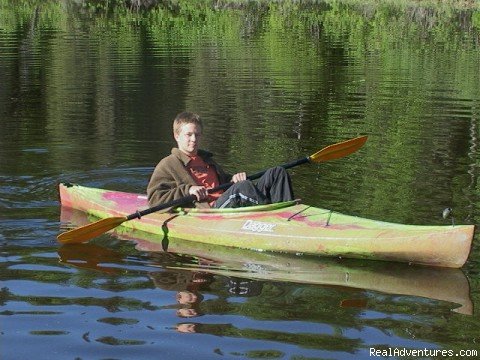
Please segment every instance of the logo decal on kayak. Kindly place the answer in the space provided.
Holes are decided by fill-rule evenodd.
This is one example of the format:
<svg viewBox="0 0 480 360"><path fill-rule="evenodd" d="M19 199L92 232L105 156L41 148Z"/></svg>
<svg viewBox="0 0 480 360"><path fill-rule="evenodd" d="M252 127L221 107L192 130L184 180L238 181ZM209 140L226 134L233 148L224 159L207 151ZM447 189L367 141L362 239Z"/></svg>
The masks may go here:
<svg viewBox="0 0 480 360"><path fill-rule="evenodd" d="M241 229L256 232L273 232L274 227L275 229L276 224L267 223L258 221L251 220L247 220L243 225Z"/></svg>

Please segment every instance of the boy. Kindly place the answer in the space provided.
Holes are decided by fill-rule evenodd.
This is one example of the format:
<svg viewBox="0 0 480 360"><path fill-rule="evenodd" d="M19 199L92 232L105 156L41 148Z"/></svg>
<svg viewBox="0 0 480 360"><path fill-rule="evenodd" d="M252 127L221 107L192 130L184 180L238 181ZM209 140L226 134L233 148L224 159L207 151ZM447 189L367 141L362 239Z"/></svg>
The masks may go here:
<svg viewBox="0 0 480 360"><path fill-rule="evenodd" d="M150 206L168 202L193 194L197 200L194 205L200 208L212 207L216 208L249 206L284 201L293 200L293 194L290 177L284 168L278 167L270 169L260 178L256 184L246 179L246 172L241 172L232 176L224 172L222 168L212 158L212 154L199 148L203 127L202 121L197 114L189 112L183 112L177 115L173 123L173 133L178 147L172 149L171 154L160 161L156 167L150 179L147 189L147 194ZM208 190L224 183L234 183L227 190L209 194Z"/></svg>

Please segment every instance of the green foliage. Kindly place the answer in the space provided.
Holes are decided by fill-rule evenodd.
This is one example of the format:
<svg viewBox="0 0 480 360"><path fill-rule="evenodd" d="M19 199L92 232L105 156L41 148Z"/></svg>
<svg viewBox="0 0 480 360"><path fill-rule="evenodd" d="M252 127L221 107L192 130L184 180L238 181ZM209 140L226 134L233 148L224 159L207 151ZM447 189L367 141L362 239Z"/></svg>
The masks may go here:
<svg viewBox="0 0 480 360"><path fill-rule="evenodd" d="M0 95L11 108L3 110L25 127L12 131L4 120L0 127L6 149L14 141L35 145L53 143L45 169L67 175L70 168L77 172L80 159L91 167L111 166L110 161L122 161L128 156L135 157L135 165L141 162L123 136L146 142L161 134L163 143L170 141L170 124L163 129L153 118L146 131L134 122L146 103L152 108L149 114L166 113L166 106L192 108L203 114L218 114L220 104L229 111L220 115L222 121L206 129L208 145L231 167L243 164L251 172L297 156L309 154L330 143L364 133L373 134L360 156L319 167L317 177L295 178L301 196L313 204L325 203L364 216L381 213L385 220L417 223L411 211L442 204L446 199L459 207L458 219L466 219L469 209L477 207L480 191L478 183L478 113L480 94L479 53L480 12L476 9L457 11L452 1L438 7L410 1L210 1L170 0L137 8L132 1L70 1L0 0L0 66L6 70ZM467 317L449 312L452 305L393 296L372 296L367 305L372 312L402 314L406 319L365 319L357 315L362 309L341 309L338 304L350 295L324 287L278 286L269 282L258 297L248 298L242 303L227 302L225 289L212 291L217 296L200 304L202 312L216 314L230 313L263 320L300 319L333 325L336 334L319 336L206 324L201 328L207 334L288 342L305 347L352 351L361 347L360 340L339 336L344 329L370 326L394 333L403 338L411 337L467 349L478 336L478 316ZM146 274L131 271L103 276L87 266L65 273L56 260L34 258L16 248L26 263L47 266L48 272L4 266L6 280L20 279L47 284L66 284L117 292L153 287ZM20 301L35 305L69 305L100 306L109 309L159 310L156 305L119 296L105 299L19 296L4 288L0 292L0 302ZM450 97L466 105L455 114L445 114L429 122L433 104L446 100L440 94L448 88ZM473 259L469 266L474 304L480 303L478 265ZM27 115L44 111L41 141ZM15 153L15 161L25 167L40 161L26 151ZM267 350L242 354L251 357L282 357L278 352ZM429 177L442 177L449 180L435 182L442 189L431 191ZM38 210L21 208L17 210L24 218ZM174 86L182 101L167 97ZM342 202L340 191L357 196ZM411 321L414 312L426 323ZM473 258L478 260L480 248L474 248ZM143 93L139 81L149 83ZM116 344L116 339L104 338L105 342ZM105 138L114 138L110 149ZM34 93L23 97L25 88ZM133 113L135 119L119 116ZM443 199L432 199L441 192ZM463 170L471 163L468 174Z"/></svg>
<svg viewBox="0 0 480 360"><path fill-rule="evenodd" d="M383 213L389 221L415 222L407 210L414 206L424 206L415 203L419 193L429 193L420 180L435 169L431 153L451 153L452 143L439 143L434 140L422 147L404 141L436 130L436 124L422 122L438 87L446 84L458 98L480 99L478 64L480 60L478 11L455 11L449 6L427 7L404 2L314 1L164 1L146 10L135 10L124 1L46 2L22 1L14 8L11 0L0 0L0 28L9 35L24 30L31 55L50 52L47 98L50 119L55 123L49 135L63 137L79 125L69 123L69 112L82 113L91 92L110 110L99 113L106 124L112 118L115 98L128 99L117 105L120 112L136 105L129 91L135 92L135 83L144 70L144 56L162 62L162 69L189 69L182 85L189 95L182 106L195 109L202 114L216 114L218 102L229 108L231 139L221 139L230 151L219 159L227 163L231 155L249 171L268 166L280 158L290 159L292 153L309 153L318 150L318 144L295 141L292 130L283 119L291 119L300 138L307 139L315 135L319 126L328 135L323 144L378 129L388 136L389 147L374 137L365 151L368 163L383 169L384 178L400 174L406 186L394 191L395 184L382 183L382 175L373 181L362 175L364 164L354 161L348 171L359 174L347 187L358 187L370 197L354 199L349 210L367 207L373 213ZM347 104L352 94L365 94L364 107L358 110L365 121L347 127L344 120L350 117ZM212 150L224 154L223 146L217 150L218 136L214 127L206 129ZM449 175L456 179L455 187L468 189L468 177L460 177L452 167ZM266 150L251 164L252 154L244 149L254 149L260 140ZM331 174L348 170L346 163L326 164ZM447 137L453 124L446 119L439 119L445 123L437 137ZM32 67L35 81L43 80L41 67ZM130 121L123 129L139 131ZM85 51L90 55L80 62L78 54ZM63 106L66 99L78 98L68 107ZM326 188L316 196L329 199ZM116 95L109 83L113 78L116 84ZM420 182L415 192L408 184ZM75 42L63 37L65 33L75 37ZM398 155L407 148L410 156ZM412 79L410 84L401 83L404 78ZM355 71L345 73L346 64ZM310 119L313 112L321 119ZM152 98L152 106L161 106ZM249 130L254 127L258 130L252 135ZM83 142L72 135L72 141ZM394 197L388 204L383 199ZM462 161L469 161L465 152ZM170 53L182 54L173 58Z"/></svg>

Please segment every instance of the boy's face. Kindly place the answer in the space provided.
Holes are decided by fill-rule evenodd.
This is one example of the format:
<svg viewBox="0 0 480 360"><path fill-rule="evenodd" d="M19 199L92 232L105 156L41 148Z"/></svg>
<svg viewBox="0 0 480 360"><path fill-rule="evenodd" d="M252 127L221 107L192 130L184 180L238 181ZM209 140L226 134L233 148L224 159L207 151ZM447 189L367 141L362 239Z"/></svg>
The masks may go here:
<svg viewBox="0 0 480 360"><path fill-rule="evenodd" d="M190 124L185 124L181 126L179 133L175 133L174 137L177 143L179 150L190 156L193 156L197 154L199 143L202 133L201 127L200 127L195 124L189 123Z"/></svg>

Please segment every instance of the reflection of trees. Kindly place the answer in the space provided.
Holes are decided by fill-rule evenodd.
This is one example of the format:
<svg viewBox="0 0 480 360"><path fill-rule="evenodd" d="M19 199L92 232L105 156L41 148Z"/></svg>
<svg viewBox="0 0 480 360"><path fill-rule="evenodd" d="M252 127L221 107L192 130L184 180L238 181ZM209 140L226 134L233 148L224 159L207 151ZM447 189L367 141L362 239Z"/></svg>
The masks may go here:
<svg viewBox="0 0 480 360"><path fill-rule="evenodd" d="M101 307L112 313L141 310L160 311L164 309L189 308L175 303L178 291L186 290L196 294L194 309L198 315L193 322L195 331L213 335L286 342L303 347L353 352L362 346L362 340L346 335L349 329L361 330L367 326L407 339L414 338L439 344L451 344L451 339L443 337L442 328L457 329L462 335L462 340L456 340L459 348L466 348L477 335L476 317L460 316L451 312L451 304L429 299L408 296L386 295L348 288L280 282L251 280L210 274L201 271L183 270L187 267L206 260L190 256L165 253L144 254L134 257L132 245L120 243L114 250L90 244L59 248L60 263L76 270L67 272L59 266L57 258L37 256L38 249L18 247L9 247L5 249L8 253L17 253L16 266L3 261L0 269L5 285L0 292L0 304L11 302L23 302L33 307L27 311L32 314L50 314L44 307L69 306ZM109 296L65 296L57 292L44 296L15 295L7 288L10 280L30 281L58 286L75 286L82 289L95 289L109 291ZM268 322L279 324L272 329L258 328L253 325L244 328L233 324L204 323L202 319L209 316L236 316L257 321L261 324ZM164 292L172 298L166 305L153 304L130 295L134 289L151 289L155 287L160 292ZM288 330L289 322L311 323L311 331L295 332ZM347 299L363 299L359 307L355 305L346 308ZM28 270L21 267L22 263L35 265L45 270ZM179 267L184 269L172 269L168 267ZM11 315L8 311L2 315ZM449 334L456 333L452 329ZM371 318L367 314L374 314Z"/></svg>
<svg viewBox="0 0 480 360"><path fill-rule="evenodd" d="M460 38L478 36L474 27L465 25L473 14L465 10L460 13L444 9L406 8L392 5L375 7L348 2L251 4L232 11L229 6L209 7L207 1L198 6L181 2L170 8L167 1L147 12L116 11L105 17L96 10L90 14L87 6L80 13L77 7L49 2L39 7L26 4L25 11L19 14L26 25L20 56L5 64L11 77L5 80L11 90L0 94L10 106L27 101L27 96L19 91L18 84L35 96L35 112L42 108L49 143L58 144L69 138L70 147L51 150L50 166L65 169L66 159L79 158L90 167L108 163L114 158L133 156L129 143L118 139L162 140L165 154L171 142L171 119L179 109L190 108L201 113L207 121L207 144L230 168L242 163L252 171L317 150L319 145L379 129L385 136L385 143L374 138L363 154L368 165L384 169L385 178L398 173L404 185L396 191L380 177L373 181L358 175L354 180L341 183L345 187L362 186L369 199L358 196L352 205L353 211L367 202L372 213L397 214L414 206L422 206L420 193L432 192L422 181L441 166L444 179L458 178L458 171L450 159L468 161L464 135L470 125L463 119L473 113L473 104L467 104L457 113L439 116L440 125L424 121L434 108L442 109L441 89L452 88L465 99L478 97L478 70L475 56L458 56L461 47L474 46ZM32 144L38 134L19 132L6 127L3 142L7 143L30 136ZM4 0L2 19L11 31L17 24L11 19L17 14L7 6L10 1ZM356 163L342 164L343 171L360 174L365 164ZM444 189L453 201L458 188L467 185L465 177L458 179L458 187ZM407 213L392 220L412 222ZM152 166L159 157L149 153L146 157ZM397 196L388 206L383 199L393 193ZM397 69L408 70L409 84ZM421 185L413 193L409 184L417 182ZM27 64L29 77L18 73ZM325 199L329 196L326 191L315 196ZM87 140L92 151L82 151ZM43 30L52 28L60 31L46 34ZM463 31L458 28L458 16L461 20ZM179 94L186 103L178 103Z"/></svg>
<svg viewBox="0 0 480 360"><path fill-rule="evenodd" d="M317 177L330 186L312 187L317 179L302 168L292 170L303 174L300 179L294 178L299 196L338 210L368 216L382 214L384 220L418 223L418 215L409 211L414 207L431 217L431 222L441 222L437 212L447 206L455 207L457 218L475 222L473 207L478 197L477 160L474 155L478 118L478 101L480 90L477 13L472 10L457 11L448 7L414 7L389 3L379 6L363 2L292 2L234 5L223 3L164 2L148 11L132 12L117 2L108 14L85 7L81 10L70 2L44 2L41 7L25 0L21 11L9 0L0 0L0 21L9 39L14 39L13 56L2 56L0 65L6 75L0 88L0 102L7 105L3 114L9 121L0 121L0 138L4 152L20 143L48 149L47 166L61 172L131 161L154 165L162 154L167 154L172 143L171 120L179 110L186 108L199 112L207 123L205 144L230 171L254 171L312 153L327 144L362 134L373 134L359 157L327 164ZM1 156L0 163L14 168L31 165L28 151L15 156ZM352 200L339 197L346 189L357 194ZM10 44L2 36L0 44Z"/></svg>
<svg viewBox="0 0 480 360"><path fill-rule="evenodd" d="M238 328L230 324L215 324L191 323L188 332L192 332L227 337L272 341L310 348L320 349L328 351L339 351L353 353L361 346L361 339L350 339L336 334L332 335L308 333L300 333L286 332L271 330L264 330L248 328ZM179 331L188 324L178 324Z"/></svg>
<svg viewBox="0 0 480 360"><path fill-rule="evenodd" d="M371 327L388 334L394 334L400 338L409 339L413 338L438 344L449 343L449 339L444 339L442 328L453 322L461 327L462 320L448 313L448 309L437 302L433 304L430 300L412 299L407 297L377 295L378 299L367 299L365 308L343 308L339 305L345 297L358 298L358 293L346 290L325 287L294 285L264 282L262 292L258 296L247 298L240 302L231 300L226 296L221 277L216 277L216 281L206 293L218 295L216 298L204 301L200 304L199 309L203 315L234 315L265 322L270 321L279 323L275 330L256 329L252 327L240 329L231 324L219 324L203 323L201 317L191 322L181 322L178 326L179 331L204 333L214 335L280 341L301 346L352 352L362 346L362 340L348 337L345 333L348 329L355 329L360 331L366 327ZM290 321L303 321L311 324L312 332L293 333L282 331ZM475 338L475 318L466 319L465 343L461 346L466 346ZM331 334L317 333L314 324L328 327ZM397 314L395 318L390 317L392 313ZM416 318L410 315L417 314ZM373 314L370 319L368 314Z"/></svg>
<svg viewBox="0 0 480 360"><path fill-rule="evenodd" d="M124 309L131 309L158 310L158 307L146 302L132 298L127 298L120 295L100 298L88 296L82 297L64 297L61 293L56 291L46 296L17 295L11 292L8 287L8 281L20 280L46 284L60 287L70 285L74 285L80 288L89 289L96 288L119 294L124 291L135 289L150 288L151 284L145 276L145 281L130 282L128 285L120 281L122 274L112 275L107 265L107 270L99 286L99 281L102 277L101 269L96 265L100 262L121 262L123 258L117 253L104 251L104 254L99 256L95 262L91 257L91 253L79 253L72 259L72 264L78 264L80 269L86 267L87 271L69 273L58 267L58 259L52 258L35 256L39 249L16 247L9 247L8 252L17 254L18 258L17 263L35 264L40 267L50 268L49 272L24 269L10 269L11 264L2 261L0 268L5 285L0 291L0 303L5 303L13 301L26 302L34 307L45 306L57 306L74 305L103 307L110 312L118 312ZM82 265L90 264L92 271L88 271L88 267ZM90 250L98 250L100 247L95 247ZM32 313L36 313L33 307ZM55 252L55 248L50 250Z"/></svg>
<svg viewBox="0 0 480 360"><path fill-rule="evenodd" d="M133 161L154 165L160 154L168 153L171 142L171 119L180 109L189 108L203 115L207 124L206 146L216 153L227 169L253 171L314 152L324 145L361 134L372 133L369 144L355 160L328 164L329 174L320 176L328 185L312 191L313 176L298 179L299 195L341 210L364 215L383 214L385 220L415 223L418 219L408 211L414 207L429 215L435 209L454 206L458 217L475 221L471 206L479 196L476 184L476 160L467 144L475 144L478 104L471 100L480 98L478 63L478 29L473 20L477 14L466 9L460 12L444 7L433 8L386 5L377 7L356 2L250 4L236 8L179 2L171 8L166 1L148 11L133 12L121 7L107 14L85 8L81 11L69 3L47 2L38 7L27 1L21 12L8 0L1 0L2 11L0 20L10 37L16 39L16 56L2 57L0 66L5 69L4 86L0 87L0 102L7 105L5 115L11 120L0 122L0 138L5 149L18 142L49 148L48 166L59 171ZM16 157L0 156L0 162L16 168L30 162L27 152ZM355 189L355 199L331 199L331 194L343 193L345 189ZM470 165L470 175L461 172ZM136 146L144 142L154 146Z"/></svg>
<svg viewBox="0 0 480 360"><path fill-rule="evenodd" d="M289 2L232 7L216 0L217 7L188 5L188 0L171 7L167 1L147 12L77 8L65 1L44 1L0 0L0 38L2 79L0 89L0 168L23 174L32 174L32 164L40 169L60 172L134 161L154 165L162 152L167 153L171 142L171 118L185 107L201 113L208 123L206 143L228 167L245 166L248 172L312 153L327 144L363 133L373 134L358 158L325 165L328 170L321 173L322 186L314 186L316 174L298 180L300 195L313 204L331 201L337 209L364 215L381 214L385 219L416 223L419 212L429 213L453 204L459 222L466 218L473 223L480 192L478 181L478 142L479 102L480 96L478 12L389 6L374 7L360 0L356 5L335 1L324 4ZM198 324L198 331L214 335L279 340L308 347L354 350L362 344L341 334L346 329L370 326L406 339L414 338L468 349L478 336L478 318L456 315L440 302L389 295L367 298L366 309L340 308L343 299L363 294L324 286L291 285L266 281L254 283L262 287L259 293L236 303L228 289L228 278L216 275L207 288L195 289L206 297L195 306L204 316L232 314L260 321L300 321L331 325L335 335L295 334L280 330L240 329L229 324ZM137 299L122 296L124 292L155 287L154 278L142 271L122 271L124 258L98 252L86 254L74 274L55 269L57 259L35 256L35 249L8 246L8 250L26 264L51 267L51 271L28 270L3 261L0 268L5 285L0 291L0 304L17 301L35 306L98 306L113 312L125 309L157 311L161 308ZM19 296L8 289L8 281L18 279L44 284L110 291L110 297ZM174 308L176 289L187 289L191 273L163 269L155 278L173 286L156 290L170 292ZM19 151L18 143L50 150L45 162L32 162L28 152ZM470 266L472 288L479 289L478 261L472 260ZM388 314L382 319L364 319L358 314L367 310ZM159 264L181 263L187 259L160 259ZM132 142L150 142L155 146L132 147ZM411 321L409 314L416 314L427 322ZM386 317L391 314L402 314L406 320ZM478 291L473 292L474 303L479 304Z"/></svg>

